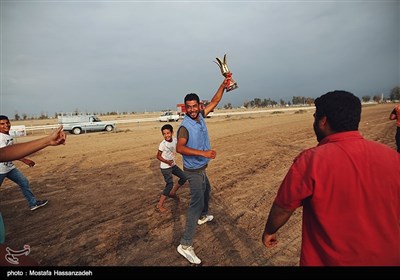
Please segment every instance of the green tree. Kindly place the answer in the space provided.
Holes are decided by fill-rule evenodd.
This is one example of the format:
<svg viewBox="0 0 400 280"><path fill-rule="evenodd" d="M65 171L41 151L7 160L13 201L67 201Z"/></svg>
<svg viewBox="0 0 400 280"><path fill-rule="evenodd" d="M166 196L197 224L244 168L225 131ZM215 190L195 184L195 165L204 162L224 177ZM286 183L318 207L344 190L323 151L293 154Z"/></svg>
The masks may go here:
<svg viewBox="0 0 400 280"><path fill-rule="evenodd" d="M367 95L363 96L362 97L362 101L365 102L369 102L371 98L371 96Z"/></svg>
<svg viewBox="0 0 400 280"><path fill-rule="evenodd" d="M48 119L48 117L47 113L41 112L41 116L40 114L39 119Z"/></svg>
<svg viewBox="0 0 400 280"><path fill-rule="evenodd" d="M309 105L314 103L314 98L301 96L293 96L292 100L292 104L295 105L299 105L303 104L301 105L309 104Z"/></svg>
<svg viewBox="0 0 400 280"><path fill-rule="evenodd" d="M231 103L227 103L229 104L224 105L224 109L232 109L232 107Z"/></svg>
<svg viewBox="0 0 400 280"><path fill-rule="evenodd" d="M254 98L254 100L249 101L245 101L243 104L243 106L247 108L254 107L261 108L259 107L264 107L273 106L279 104L274 100L269 99L271 98L261 100L260 98Z"/></svg>
<svg viewBox="0 0 400 280"><path fill-rule="evenodd" d="M305 101L310 107L312 103L313 105L315 100L313 99L315 98L307 97Z"/></svg>
<svg viewBox="0 0 400 280"><path fill-rule="evenodd" d="M390 100L392 101L396 100L400 100L400 86L398 86L394 87L391 91L390 96Z"/></svg>

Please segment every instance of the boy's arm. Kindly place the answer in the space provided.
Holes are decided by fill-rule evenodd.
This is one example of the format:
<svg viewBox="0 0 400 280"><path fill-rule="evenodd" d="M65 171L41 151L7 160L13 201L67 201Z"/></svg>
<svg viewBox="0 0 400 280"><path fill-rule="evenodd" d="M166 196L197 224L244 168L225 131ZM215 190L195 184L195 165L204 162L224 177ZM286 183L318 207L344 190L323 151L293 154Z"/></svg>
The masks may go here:
<svg viewBox="0 0 400 280"><path fill-rule="evenodd" d="M158 160L167 164L171 166L175 163L174 162L173 160L167 160L162 157L162 151L158 150L157 155L158 156L156 156Z"/></svg>

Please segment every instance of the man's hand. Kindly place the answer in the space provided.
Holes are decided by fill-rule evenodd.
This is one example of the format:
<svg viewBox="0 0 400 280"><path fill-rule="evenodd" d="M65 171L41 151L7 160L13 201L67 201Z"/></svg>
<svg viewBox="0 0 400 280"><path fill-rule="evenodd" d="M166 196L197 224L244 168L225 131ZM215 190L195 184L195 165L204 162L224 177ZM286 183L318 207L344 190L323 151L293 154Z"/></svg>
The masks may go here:
<svg viewBox="0 0 400 280"><path fill-rule="evenodd" d="M223 82L224 85L226 89L228 89L230 85L231 81L232 74L233 73L229 72L225 74L225 78Z"/></svg>
<svg viewBox="0 0 400 280"><path fill-rule="evenodd" d="M274 203L273 203L266 223L262 237L262 241L264 245L268 248L275 246L278 242L276 237L276 233L289 219L294 211L294 209L286 209L281 207Z"/></svg>
<svg viewBox="0 0 400 280"><path fill-rule="evenodd" d="M270 247L274 247L278 242L277 237L276 239L276 234L269 234L265 231L264 230L262 237L262 241L265 247L270 248Z"/></svg>
<svg viewBox="0 0 400 280"><path fill-rule="evenodd" d="M61 144L65 144L66 139L66 135L63 131L63 126L59 126L49 137L49 145L54 146L60 145Z"/></svg>
<svg viewBox="0 0 400 280"><path fill-rule="evenodd" d="M216 155L216 151L214 150L207 150L209 151L204 151L204 157L208 158L215 159Z"/></svg>

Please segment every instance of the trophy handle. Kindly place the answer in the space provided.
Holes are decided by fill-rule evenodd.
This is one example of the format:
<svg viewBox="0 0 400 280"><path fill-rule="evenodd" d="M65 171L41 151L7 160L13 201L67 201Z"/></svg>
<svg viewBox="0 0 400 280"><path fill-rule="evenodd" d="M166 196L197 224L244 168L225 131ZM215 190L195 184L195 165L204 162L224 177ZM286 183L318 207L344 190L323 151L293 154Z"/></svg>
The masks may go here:
<svg viewBox="0 0 400 280"><path fill-rule="evenodd" d="M219 66L219 67L221 71L221 74L224 75L229 72L230 72L228 67L226 63L225 64L226 59L226 55L225 53L223 60L222 62L221 59L217 58L216 59L218 62L213 61Z"/></svg>
<svg viewBox="0 0 400 280"><path fill-rule="evenodd" d="M235 89L239 87L238 86L236 82L232 79L232 75L227 65L227 61L226 54L224 54L224 56L222 60L218 58L216 58L217 62L215 60L214 63L216 63L218 65L221 71L221 73L226 79L227 77L226 84L226 91L230 91Z"/></svg>
<svg viewBox="0 0 400 280"><path fill-rule="evenodd" d="M215 61L212 62L216 63L221 69L222 65L222 61L218 58L216 58L217 62Z"/></svg>

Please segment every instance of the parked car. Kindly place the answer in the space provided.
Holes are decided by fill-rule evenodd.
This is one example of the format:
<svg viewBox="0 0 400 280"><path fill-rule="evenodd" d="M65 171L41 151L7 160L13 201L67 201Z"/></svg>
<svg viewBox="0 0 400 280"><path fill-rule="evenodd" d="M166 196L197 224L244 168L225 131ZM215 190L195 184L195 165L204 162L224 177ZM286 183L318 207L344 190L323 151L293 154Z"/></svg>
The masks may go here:
<svg viewBox="0 0 400 280"><path fill-rule="evenodd" d="M93 115L63 115L58 117L58 123L63 125L64 131L68 131L73 134L77 135L83 132L92 131L107 131L109 132L115 130L115 123L110 121L101 121L97 116Z"/></svg>
<svg viewBox="0 0 400 280"><path fill-rule="evenodd" d="M157 119L161 122L166 122L175 121L177 122L180 118L179 114L174 113L170 111L166 112Z"/></svg>

